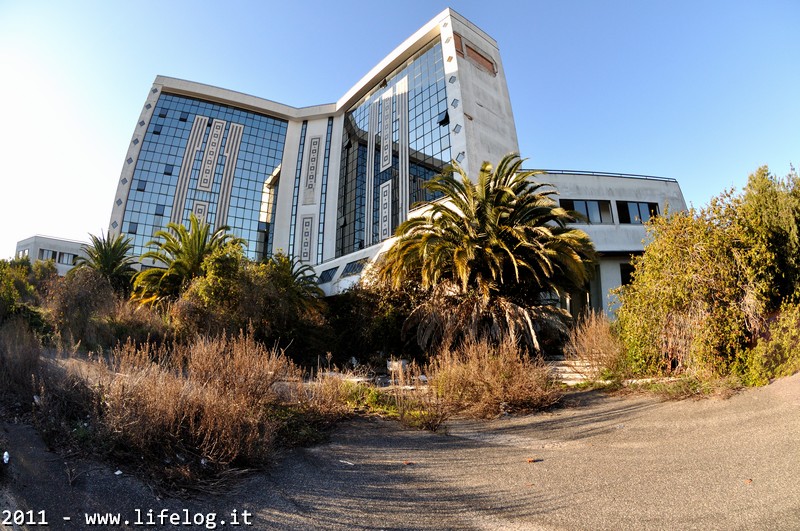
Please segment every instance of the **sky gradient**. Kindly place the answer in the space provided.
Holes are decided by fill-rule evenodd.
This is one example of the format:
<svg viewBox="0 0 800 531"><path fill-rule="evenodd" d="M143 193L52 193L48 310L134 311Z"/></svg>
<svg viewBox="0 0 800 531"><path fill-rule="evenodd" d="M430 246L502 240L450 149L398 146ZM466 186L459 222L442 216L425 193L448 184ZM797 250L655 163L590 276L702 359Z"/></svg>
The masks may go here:
<svg viewBox="0 0 800 531"><path fill-rule="evenodd" d="M0 94L4 119L0 134L0 258L12 256L17 241L38 234L83 240L107 228L118 179L134 127L151 84L158 74L214 85L295 106L313 105L337 100L387 54L445 7L452 7L498 41L507 78L522 156L528 158L528 167L646 174L678 179L687 202L699 207L728 187L743 187L748 175L764 164L780 176L800 162L800 6L797 0L636 2L632 1L408 1L392 4L372 1L308 2L117 2L0 0Z"/></svg>

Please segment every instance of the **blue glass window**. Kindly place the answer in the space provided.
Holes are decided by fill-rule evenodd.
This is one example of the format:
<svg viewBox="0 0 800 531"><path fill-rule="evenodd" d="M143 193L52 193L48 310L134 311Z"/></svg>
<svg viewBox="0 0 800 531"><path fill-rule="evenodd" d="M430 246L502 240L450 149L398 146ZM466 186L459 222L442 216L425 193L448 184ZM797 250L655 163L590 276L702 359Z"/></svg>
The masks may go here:
<svg viewBox="0 0 800 531"><path fill-rule="evenodd" d="M183 210L178 217L187 225L196 201L207 202L206 220L213 226L216 222L225 157L221 153L214 167L214 177L211 191L200 190L197 185L210 127L204 131L200 149L191 157L184 160L190 135L196 116L207 117L209 125L215 120L225 120L221 149L225 148L233 123L243 126L236 164L234 168L226 223L234 234L247 241L246 253L250 258L261 259L266 254L264 233L258 230L261 213L266 209L262 195L265 181L281 164L288 122L272 117L174 94L161 93L154 112L154 119L164 123L152 123L152 129L144 136L134 172L138 184L130 189L122 226L135 222L135 231L132 235L134 255L140 255L149 249L144 245L152 238L154 232L165 227L171 217L181 165L185 163L189 165L189 181ZM140 183L147 183L144 188L140 189Z"/></svg>
<svg viewBox="0 0 800 531"><path fill-rule="evenodd" d="M378 199L380 185L388 181L392 181L391 232L395 230L399 221L399 161L397 149L399 137L396 97L392 112L392 163L390 168L380 172L380 156L378 144L376 148L372 197L366 198L366 192L369 109L374 102L383 102L382 96L404 77L408 80L409 205L436 199L422 185L433 176L441 172L451 160L446 84L441 45L437 38L387 78L385 85L376 87L344 116L339 188L336 245L336 257L361 249L367 241L378 242L380 207ZM372 201L372 236L366 239L364 218L366 201Z"/></svg>

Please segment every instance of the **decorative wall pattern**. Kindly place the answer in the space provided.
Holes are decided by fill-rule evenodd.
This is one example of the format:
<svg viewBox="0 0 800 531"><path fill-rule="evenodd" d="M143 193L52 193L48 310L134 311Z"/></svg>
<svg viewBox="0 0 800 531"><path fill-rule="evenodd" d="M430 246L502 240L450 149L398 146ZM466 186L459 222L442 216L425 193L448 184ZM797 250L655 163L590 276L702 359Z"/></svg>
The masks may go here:
<svg viewBox="0 0 800 531"><path fill-rule="evenodd" d="M410 177L409 168L409 128L408 105L408 77L404 75L397 83L395 87L396 97L396 109L398 124L398 170L399 174L398 185L398 224L406 220L409 209L409 181Z"/></svg>
<svg viewBox="0 0 800 531"><path fill-rule="evenodd" d="M394 87L390 87L384 93L381 99L381 129L380 136L381 140L380 163L380 172L384 171L392 166L392 135L393 131L392 112L394 97L393 91Z"/></svg>
<svg viewBox="0 0 800 531"><path fill-rule="evenodd" d="M310 145L308 161L308 166L306 174L306 182L303 193L303 205L315 204L315 196L318 168L318 161L321 141L321 137L312 137L309 143Z"/></svg>
<svg viewBox="0 0 800 531"><path fill-rule="evenodd" d="M230 127L224 149L225 161L219 199L215 226L218 228L227 225L227 218L230 205L232 185L244 128L241 124L232 123Z"/></svg>
<svg viewBox="0 0 800 531"><path fill-rule="evenodd" d="M369 107L369 118L367 136L366 179L366 197L372 197L374 185L375 165L376 138L379 125L379 102L375 101ZM365 216L365 241L362 241L362 247L372 245L373 205L371 201L366 201Z"/></svg>
<svg viewBox="0 0 800 531"><path fill-rule="evenodd" d="M213 120L210 134L206 142L206 146L197 187L198 190L210 192L213 185L217 161L219 157L219 151L226 124L226 122L221 120Z"/></svg>
<svg viewBox="0 0 800 531"><path fill-rule="evenodd" d="M391 185L392 185L391 181L386 181L380 186L379 197L380 197L379 236L381 241L388 239L391 235Z"/></svg>
<svg viewBox="0 0 800 531"><path fill-rule="evenodd" d="M196 115L193 124L185 150L184 156L181 163L181 167L174 197L172 212L170 221L174 223L181 224L183 219L183 213L191 174L196 155L201 148L208 121L208 117Z"/></svg>
<svg viewBox="0 0 800 531"><path fill-rule="evenodd" d="M301 249L300 258L302 261L307 263L311 261L312 238L313 216L301 216Z"/></svg>
<svg viewBox="0 0 800 531"><path fill-rule="evenodd" d="M193 213L200 223L206 223L209 210L209 203L201 201L194 201L193 208Z"/></svg>

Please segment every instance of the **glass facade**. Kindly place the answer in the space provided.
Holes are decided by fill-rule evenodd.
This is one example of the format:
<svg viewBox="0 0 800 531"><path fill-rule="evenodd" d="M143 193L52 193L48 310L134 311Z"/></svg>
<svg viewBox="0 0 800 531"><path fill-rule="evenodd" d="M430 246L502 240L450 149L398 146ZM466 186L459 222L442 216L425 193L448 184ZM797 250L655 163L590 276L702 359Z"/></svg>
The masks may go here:
<svg viewBox="0 0 800 531"><path fill-rule="evenodd" d="M291 215L289 229L289 239L287 256L294 257L295 235L295 231L297 219L297 213L299 194L302 172L302 166L307 125L308 121L304 120L302 125L297 157L296 172L293 190L293 194L291 210Z"/></svg>
<svg viewBox="0 0 800 531"><path fill-rule="evenodd" d="M381 210L379 195L382 184L391 181L389 230L393 233L399 223L400 189L407 189L409 205L435 198L423 189L423 183L440 172L451 159L450 141L447 112L447 95L441 44L438 37L396 71L345 114L338 200L336 243L336 257L348 254L380 240ZM391 117L391 149L382 153L380 136L374 127L388 117ZM408 183L400 187L400 159L407 145L408 153ZM398 83L407 83L407 105L401 104L399 98L385 96L399 93ZM401 122L407 125L408 139L400 139ZM381 170L381 156L391 157L390 166ZM366 212L371 212L371 224L365 223ZM375 150L372 157L368 151L373 144ZM369 224L372 234L367 238L366 231ZM367 183L368 174L372 175L373 183ZM378 130L387 131L382 122ZM372 171L367 172L370 162L373 166ZM406 108L408 116L400 116ZM391 111L382 107L392 105ZM370 134L376 137L373 143Z"/></svg>
<svg viewBox="0 0 800 531"><path fill-rule="evenodd" d="M171 219L179 219L184 224L188 224L191 212L201 213L209 224L216 226L218 212L227 212L225 223L235 235L243 238L248 244L246 255L256 260L266 254L265 244L268 227L264 221L270 209L264 198L265 181L279 166L282 160L287 126L286 121L232 107L163 92L159 98L143 142L136 165L122 223L122 232L132 238L134 254L138 256L147 251L146 244L158 230L163 229ZM212 179L206 186L200 181L201 167L205 164L212 168ZM208 146L215 124L224 124L220 129L220 144ZM182 211L173 213L174 205L182 203L175 196L185 194Z"/></svg>
<svg viewBox="0 0 800 531"><path fill-rule="evenodd" d="M333 117L328 118L327 126L323 166L318 226L317 251L317 263L323 262L324 241L325 219L327 195L327 188L329 168L331 142L333 129Z"/></svg>

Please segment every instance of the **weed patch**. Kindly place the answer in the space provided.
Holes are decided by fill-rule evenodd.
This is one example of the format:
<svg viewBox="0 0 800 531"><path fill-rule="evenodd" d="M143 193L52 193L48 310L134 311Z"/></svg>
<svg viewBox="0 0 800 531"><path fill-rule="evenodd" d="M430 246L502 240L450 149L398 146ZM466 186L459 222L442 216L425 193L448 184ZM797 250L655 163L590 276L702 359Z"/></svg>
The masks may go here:
<svg viewBox="0 0 800 531"><path fill-rule="evenodd" d="M0 394L9 393L15 396L29 398L33 390L33 384L39 369L41 350L40 342L22 319L12 319L0 326Z"/></svg>

